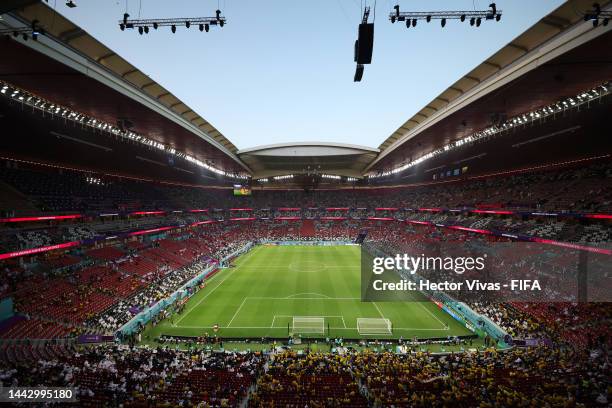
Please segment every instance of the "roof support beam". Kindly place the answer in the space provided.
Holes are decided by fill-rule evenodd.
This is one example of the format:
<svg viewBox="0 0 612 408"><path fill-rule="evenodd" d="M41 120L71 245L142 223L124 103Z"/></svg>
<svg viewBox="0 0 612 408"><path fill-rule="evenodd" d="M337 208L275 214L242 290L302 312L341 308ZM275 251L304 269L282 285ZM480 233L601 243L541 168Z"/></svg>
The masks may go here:
<svg viewBox="0 0 612 408"><path fill-rule="evenodd" d="M563 29L571 24L571 22L563 18L557 16L549 15L541 20L542 23L560 30L564 30Z"/></svg>
<svg viewBox="0 0 612 408"><path fill-rule="evenodd" d="M528 53L529 51L527 48L521 45L512 42L507 45L509 46L516 49L521 51L524 53Z"/></svg>
<svg viewBox="0 0 612 408"><path fill-rule="evenodd" d="M112 52L107 54L106 54L99 57L95 60L99 63L116 55L114 52Z"/></svg>
<svg viewBox="0 0 612 408"><path fill-rule="evenodd" d="M488 65L497 69L497 70L501 70L503 68L500 65L486 60L483 63L483 64Z"/></svg>
<svg viewBox="0 0 612 408"><path fill-rule="evenodd" d="M59 34L59 38L64 42L69 43L74 40L80 37L87 35L87 33L83 30L82 29L77 27L71 30L64 31Z"/></svg>
<svg viewBox="0 0 612 408"><path fill-rule="evenodd" d="M130 70L129 70L122 74L121 75L122 78L125 78L130 75L134 73L138 72L138 69L134 68Z"/></svg>

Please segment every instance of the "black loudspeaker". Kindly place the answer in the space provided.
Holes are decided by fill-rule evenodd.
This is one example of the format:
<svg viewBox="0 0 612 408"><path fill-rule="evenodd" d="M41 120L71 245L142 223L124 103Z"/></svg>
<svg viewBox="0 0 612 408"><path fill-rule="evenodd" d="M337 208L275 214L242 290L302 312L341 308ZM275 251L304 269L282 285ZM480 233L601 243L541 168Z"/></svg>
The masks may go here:
<svg viewBox="0 0 612 408"><path fill-rule="evenodd" d="M364 68L364 66L360 64L358 64L356 68L356 70L354 78L354 82L360 82L363 76Z"/></svg>
<svg viewBox="0 0 612 408"><path fill-rule="evenodd" d="M359 64L370 64L372 60L373 45L374 37L374 23L363 23L359 25L358 39L356 43L355 52L356 62Z"/></svg>

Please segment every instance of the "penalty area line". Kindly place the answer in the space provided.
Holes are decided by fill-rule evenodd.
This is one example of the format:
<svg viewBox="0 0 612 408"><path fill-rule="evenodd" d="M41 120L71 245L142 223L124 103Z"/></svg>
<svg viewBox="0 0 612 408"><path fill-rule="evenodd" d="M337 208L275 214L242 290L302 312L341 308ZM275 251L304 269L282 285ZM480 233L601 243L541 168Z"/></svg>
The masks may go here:
<svg viewBox="0 0 612 408"><path fill-rule="evenodd" d="M307 292L303 293L299 293L285 297L288 299L299 298L300 296L307 295L314 295L319 296L319 298L322 298L331 299L331 297L327 295L313 292ZM312 298L313 300L318 298Z"/></svg>
<svg viewBox="0 0 612 408"><path fill-rule="evenodd" d="M375 302L372 302L378 312L381 317L381 318L386 319L385 317L378 306Z"/></svg>
<svg viewBox="0 0 612 408"><path fill-rule="evenodd" d="M227 325L227 327L230 327L232 323L244 305L244 304L248 298L246 297L245 297L240 305L237 309L236 311Z"/></svg>

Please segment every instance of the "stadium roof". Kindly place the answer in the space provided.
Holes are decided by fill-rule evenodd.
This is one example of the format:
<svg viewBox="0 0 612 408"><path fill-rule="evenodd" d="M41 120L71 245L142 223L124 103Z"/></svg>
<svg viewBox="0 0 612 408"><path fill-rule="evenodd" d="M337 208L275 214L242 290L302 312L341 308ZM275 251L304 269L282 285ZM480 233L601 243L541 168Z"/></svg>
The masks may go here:
<svg viewBox="0 0 612 408"><path fill-rule="evenodd" d="M120 118L128 118L138 132L203 160L211 160L227 171L249 170L234 156L237 149L222 133L168 90L83 30L42 2L20 1L14 2L28 4L3 16L0 26L17 27L28 27L35 19L46 32L37 42L23 42L20 37L6 44L5 54L13 58L4 58L0 64L0 73L4 79L51 101L64 104L113 123ZM205 147L203 141L214 148Z"/></svg>
<svg viewBox="0 0 612 408"><path fill-rule="evenodd" d="M594 28L591 21L585 22L583 11L591 9L593 2L589 0L573 0L563 4L458 80L404 123L379 146L381 153L367 168L386 170L418 157L490 125L492 115L514 113L519 114L554 101L564 96L570 96L589 87L597 81L602 82L612 77L610 59L604 56L612 53L610 33L612 26ZM511 98L504 99L505 106L491 106L492 98L484 98L509 84L516 85ZM555 73L543 66L557 58ZM538 71L537 75L531 75L529 85L523 82L530 71ZM601 3L603 10L610 10L610 0ZM581 47L581 46L598 37L606 38ZM570 52L580 46L584 52ZM450 116L463 110L463 115Z"/></svg>
<svg viewBox="0 0 612 408"><path fill-rule="evenodd" d="M3 79L47 99L112 123L120 119L128 119L139 133L228 171L248 171L255 179L290 174L325 174L357 177L394 168L488 127L495 120L528 112L590 88L612 78L612 26L593 27L578 11L592 8L592 0L575 0L562 5L457 81L407 121L381 144L378 149L352 145L312 142L260 146L240 151L213 126L166 89L77 26L40 1L3 16L0 26L27 27L35 19L47 32L36 41L23 42L20 37L3 44L3 52L11 57L0 60L0 74ZM610 10L612 1L604 1L601 8Z"/></svg>
<svg viewBox="0 0 612 408"><path fill-rule="evenodd" d="M291 174L305 174L310 173L360 177L366 167L378 154L380 150L368 147L346 144L338 144L318 142L304 142L300 143L276 144L244 149L237 152L239 158L254 171L253 178L261 178Z"/></svg>

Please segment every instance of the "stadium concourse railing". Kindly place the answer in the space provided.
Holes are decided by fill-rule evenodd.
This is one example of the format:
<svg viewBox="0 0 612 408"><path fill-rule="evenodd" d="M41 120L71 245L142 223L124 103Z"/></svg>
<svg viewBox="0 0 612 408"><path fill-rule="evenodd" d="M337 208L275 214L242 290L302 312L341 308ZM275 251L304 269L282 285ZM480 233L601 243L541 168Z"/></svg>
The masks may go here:
<svg viewBox="0 0 612 408"><path fill-rule="evenodd" d="M190 290L212 276L219 267L228 261L238 256L247 252L253 247L253 243L248 243L243 247L220 260L219 265L212 265L204 269L196 276L184 284L169 296L146 308L137 314L129 321L120 328L116 333L116 337L120 339L130 335L149 322L162 311L179 300L183 300L189 297L193 294Z"/></svg>
<svg viewBox="0 0 612 408"><path fill-rule="evenodd" d="M17 346L26 346L32 348L42 348L55 345L68 346L85 343L80 341L81 338L67 337L65 338L35 339L26 338L16 339L8 338L10 339L0 339L0 347ZM97 336L101 338L101 339L95 342L99 343L105 342L102 340L102 336Z"/></svg>

